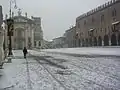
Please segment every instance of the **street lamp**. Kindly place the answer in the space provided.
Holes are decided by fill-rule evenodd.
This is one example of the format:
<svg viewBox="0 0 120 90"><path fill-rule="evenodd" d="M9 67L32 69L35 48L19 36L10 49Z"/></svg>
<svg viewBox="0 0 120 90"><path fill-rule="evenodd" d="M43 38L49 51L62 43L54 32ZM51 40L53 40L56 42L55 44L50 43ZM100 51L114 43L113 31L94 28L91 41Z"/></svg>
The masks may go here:
<svg viewBox="0 0 120 90"><path fill-rule="evenodd" d="M16 4L15 5L14 8L17 9L16 0L10 0L10 9L9 13L10 15L9 19L7 19L8 30L9 42L9 51L8 56L9 56L13 55L12 50L12 41L11 37L13 36L14 25L14 21L11 17L11 11L12 13L11 7L12 9L12 3Z"/></svg>
<svg viewBox="0 0 120 90"><path fill-rule="evenodd" d="M10 17L11 19L11 15L12 9L11 11L12 5L12 3L16 4L14 6L15 9L17 9L16 0L10 0L10 9L9 14L10 12Z"/></svg>

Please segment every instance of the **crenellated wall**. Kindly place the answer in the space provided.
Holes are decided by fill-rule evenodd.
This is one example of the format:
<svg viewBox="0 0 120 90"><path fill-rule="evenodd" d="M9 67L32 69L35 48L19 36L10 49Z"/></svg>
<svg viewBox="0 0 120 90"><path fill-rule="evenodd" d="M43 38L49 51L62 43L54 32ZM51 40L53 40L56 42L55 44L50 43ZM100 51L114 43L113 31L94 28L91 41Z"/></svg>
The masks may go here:
<svg viewBox="0 0 120 90"><path fill-rule="evenodd" d="M105 46L112 45L116 46L114 45L120 45L120 11L119 13L120 9L120 0L111 0L113 1L109 1L109 2L94 9L76 18L76 33L78 33L78 37L77 40L81 46L99 46L103 45Z"/></svg>
<svg viewBox="0 0 120 90"><path fill-rule="evenodd" d="M76 22L78 20L84 19L82 18L88 17L88 16L96 13L102 10L104 10L104 9L109 7L119 2L120 2L120 0L112 0L104 4L97 7L98 8L92 9L92 10L88 12L83 14L76 18Z"/></svg>

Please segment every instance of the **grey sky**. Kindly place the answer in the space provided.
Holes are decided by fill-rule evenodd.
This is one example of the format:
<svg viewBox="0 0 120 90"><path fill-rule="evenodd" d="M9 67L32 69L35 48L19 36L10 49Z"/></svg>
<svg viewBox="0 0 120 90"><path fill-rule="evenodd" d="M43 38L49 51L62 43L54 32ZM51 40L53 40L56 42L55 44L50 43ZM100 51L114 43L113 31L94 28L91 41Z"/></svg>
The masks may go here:
<svg viewBox="0 0 120 90"><path fill-rule="evenodd" d="M42 28L44 33L44 37L46 40L50 40L56 37L62 36L65 31L66 30L71 26L75 24L76 17L77 17L82 14L102 4L110 0L16 0L17 2L18 7L22 9L23 14L23 16L25 12L27 12L29 17L32 16L40 16L42 19ZM9 5L9 1L11 0L0 0L0 4L3 6L4 16L7 12L8 15Z"/></svg>

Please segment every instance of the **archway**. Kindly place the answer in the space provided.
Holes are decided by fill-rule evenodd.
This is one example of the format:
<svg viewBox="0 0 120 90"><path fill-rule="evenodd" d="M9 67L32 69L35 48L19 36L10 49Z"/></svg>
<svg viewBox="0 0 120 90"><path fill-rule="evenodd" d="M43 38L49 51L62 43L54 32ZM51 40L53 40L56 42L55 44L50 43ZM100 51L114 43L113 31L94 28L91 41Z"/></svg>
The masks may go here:
<svg viewBox="0 0 120 90"><path fill-rule="evenodd" d="M97 39L98 38L94 37L94 46L97 46Z"/></svg>
<svg viewBox="0 0 120 90"><path fill-rule="evenodd" d="M82 39L82 45L84 48L84 39Z"/></svg>
<svg viewBox="0 0 120 90"><path fill-rule="evenodd" d="M79 38L79 47L81 47L81 40Z"/></svg>
<svg viewBox="0 0 120 90"><path fill-rule="evenodd" d="M16 44L15 42L16 46L15 44L16 48L17 49L24 49L22 48L26 46L24 46L25 44L25 30L22 28L17 28L16 27L15 32Z"/></svg>
<svg viewBox="0 0 120 90"><path fill-rule="evenodd" d="M90 38L89 41L89 45L92 46L92 38Z"/></svg>
<svg viewBox="0 0 120 90"><path fill-rule="evenodd" d="M98 46L102 46L102 39L100 35L98 38Z"/></svg>
<svg viewBox="0 0 120 90"><path fill-rule="evenodd" d="M75 39L74 44L75 44L74 47L76 47L76 41Z"/></svg>
<svg viewBox="0 0 120 90"><path fill-rule="evenodd" d="M114 34L112 34L111 39L111 46L117 46L117 42L116 35Z"/></svg>
<svg viewBox="0 0 120 90"><path fill-rule="evenodd" d="M120 47L120 33L118 36L118 44Z"/></svg>
<svg viewBox="0 0 120 90"><path fill-rule="evenodd" d="M108 35L105 35L104 38L104 46L109 46L109 39Z"/></svg>
<svg viewBox="0 0 120 90"><path fill-rule="evenodd" d="M88 39L86 39L86 45L88 48Z"/></svg>

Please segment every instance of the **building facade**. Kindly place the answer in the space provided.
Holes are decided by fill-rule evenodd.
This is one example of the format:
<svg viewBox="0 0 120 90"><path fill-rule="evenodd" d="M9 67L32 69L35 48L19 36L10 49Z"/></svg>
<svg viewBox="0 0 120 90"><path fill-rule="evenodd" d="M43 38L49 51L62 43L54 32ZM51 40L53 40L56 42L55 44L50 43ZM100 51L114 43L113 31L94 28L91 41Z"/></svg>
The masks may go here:
<svg viewBox="0 0 120 90"><path fill-rule="evenodd" d="M64 43L64 39L66 38L62 37L59 37L54 39L53 38L52 47L55 48L63 48Z"/></svg>
<svg viewBox="0 0 120 90"><path fill-rule="evenodd" d="M34 37L34 47L38 48L42 47L43 43L43 32L41 26L41 18L39 17L32 17L34 16L31 17L35 24L35 28Z"/></svg>
<svg viewBox="0 0 120 90"><path fill-rule="evenodd" d="M119 13L120 7L120 0L111 0L113 1L109 1L109 2L94 9L76 18L76 35L78 35L77 39L76 37L77 46L107 46L115 46L120 45L120 11Z"/></svg>
<svg viewBox="0 0 120 90"><path fill-rule="evenodd" d="M24 49L22 48L27 47L29 49L36 48L36 46L34 46L34 42L36 41L35 38L36 28L38 28L36 25L36 23L33 19L32 17L31 19L27 17L27 12L24 17L21 12L22 11L18 11L18 15L16 16L15 17L13 12L12 14L12 18L14 21L14 29L12 39L12 48L15 49ZM7 34L6 35L7 40L8 39L6 44L8 45L9 41ZM6 26L6 32L8 29L7 24ZM6 21L5 19L5 23L8 23ZM6 18L7 20L7 17Z"/></svg>
<svg viewBox="0 0 120 90"><path fill-rule="evenodd" d="M71 27L70 29L66 30L64 35L65 39L65 43L66 47L70 48L75 47L76 47L77 44L76 39L76 26Z"/></svg>
<svg viewBox="0 0 120 90"><path fill-rule="evenodd" d="M2 27L3 20L2 7L1 5L0 8L0 70L2 68L4 57L3 45L4 41L4 31Z"/></svg>
<svg viewBox="0 0 120 90"><path fill-rule="evenodd" d="M53 41L49 41L43 40L43 46L42 44L41 49L49 49L53 48L52 43L53 45Z"/></svg>

